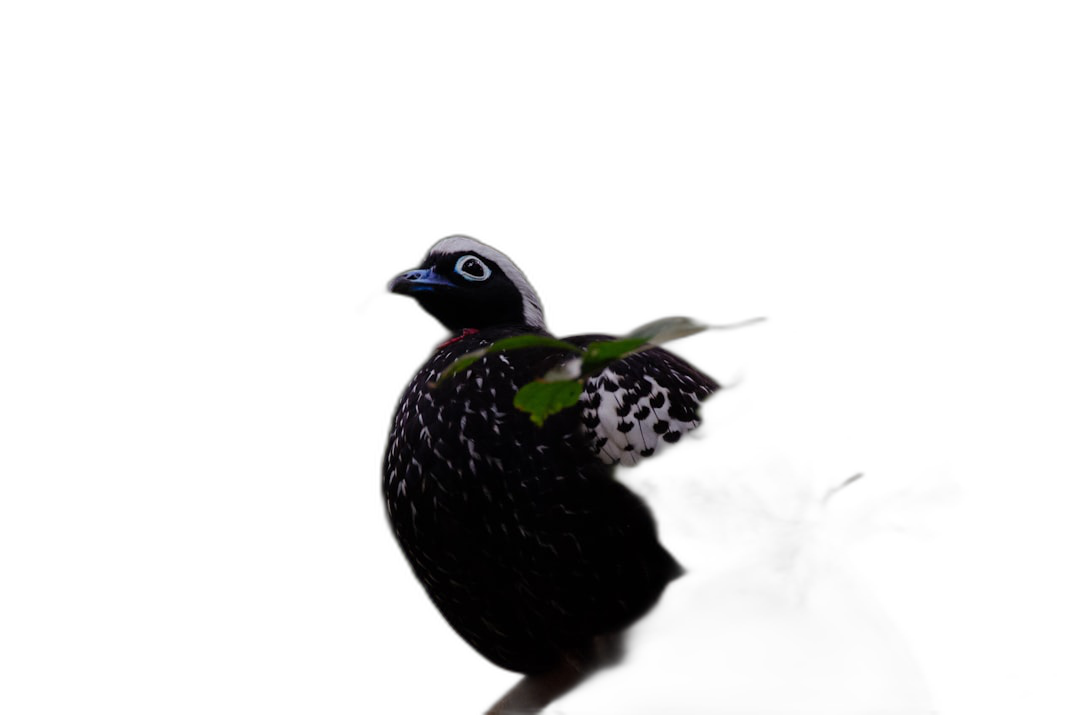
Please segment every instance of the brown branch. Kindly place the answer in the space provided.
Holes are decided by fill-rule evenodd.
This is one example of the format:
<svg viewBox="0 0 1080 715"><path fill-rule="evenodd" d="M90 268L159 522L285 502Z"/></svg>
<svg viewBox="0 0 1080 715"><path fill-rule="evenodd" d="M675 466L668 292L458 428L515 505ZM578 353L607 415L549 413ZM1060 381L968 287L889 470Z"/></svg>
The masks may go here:
<svg viewBox="0 0 1080 715"><path fill-rule="evenodd" d="M513 715L538 713L555 700L571 690L588 677L589 673L577 670L569 662L565 662L543 675L529 675L524 677L508 691L487 711L486 715Z"/></svg>

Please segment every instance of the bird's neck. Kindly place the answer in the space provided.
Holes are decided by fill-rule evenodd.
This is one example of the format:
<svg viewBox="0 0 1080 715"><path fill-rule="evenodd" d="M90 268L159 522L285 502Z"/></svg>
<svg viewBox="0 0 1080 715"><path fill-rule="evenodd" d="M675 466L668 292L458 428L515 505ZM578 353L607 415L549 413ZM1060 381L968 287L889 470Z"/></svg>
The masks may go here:
<svg viewBox="0 0 1080 715"><path fill-rule="evenodd" d="M481 331L475 328L463 328L460 333L454 336L437 346L437 349L442 349L461 340L466 337L473 335Z"/></svg>

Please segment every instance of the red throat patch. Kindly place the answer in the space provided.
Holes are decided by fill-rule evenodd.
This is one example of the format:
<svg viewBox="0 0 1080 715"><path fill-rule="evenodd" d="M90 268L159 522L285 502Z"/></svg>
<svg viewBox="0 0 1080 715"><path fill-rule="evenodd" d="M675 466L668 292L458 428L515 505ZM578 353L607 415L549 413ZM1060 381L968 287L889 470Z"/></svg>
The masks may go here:
<svg viewBox="0 0 1080 715"><path fill-rule="evenodd" d="M453 337L441 344L437 346L437 349L441 349L459 341L465 337L470 336L479 332L479 329L469 328L464 328L460 335Z"/></svg>

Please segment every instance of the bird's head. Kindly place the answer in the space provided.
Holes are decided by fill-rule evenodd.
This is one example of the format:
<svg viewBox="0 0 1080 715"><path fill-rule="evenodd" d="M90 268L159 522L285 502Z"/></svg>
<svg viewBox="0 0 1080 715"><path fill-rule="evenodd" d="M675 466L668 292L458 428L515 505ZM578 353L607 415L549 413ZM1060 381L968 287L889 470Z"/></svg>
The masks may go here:
<svg viewBox="0 0 1080 715"><path fill-rule="evenodd" d="M425 310L453 332L469 328L481 329L496 326L515 325L537 330L545 330L542 306L535 291L518 267L503 253L471 237L456 235L441 239L431 248L421 265L394 278L388 286L390 291L414 297Z"/></svg>

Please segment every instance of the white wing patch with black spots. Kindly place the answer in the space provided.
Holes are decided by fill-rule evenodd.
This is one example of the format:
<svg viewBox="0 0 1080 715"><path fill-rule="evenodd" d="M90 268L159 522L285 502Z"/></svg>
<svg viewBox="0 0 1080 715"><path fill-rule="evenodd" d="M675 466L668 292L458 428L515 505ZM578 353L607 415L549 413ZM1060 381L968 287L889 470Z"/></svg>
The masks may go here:
<svg viewBox="0 0 1080 715"><path fill-rule="evenodd" d="M634 465L641 459L652 455L668 444L675 443L685 434L699 425L698 408L703 400L721 386L672 354L660 349L653 349L629 356L612 364L586 382L580 399L583 425L594 451L601 460L609 464Z"/></svg>

